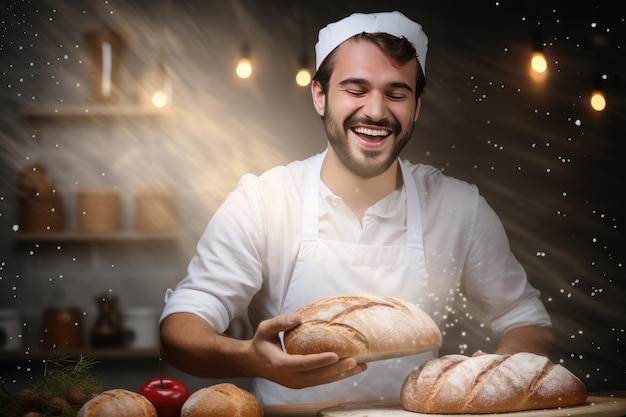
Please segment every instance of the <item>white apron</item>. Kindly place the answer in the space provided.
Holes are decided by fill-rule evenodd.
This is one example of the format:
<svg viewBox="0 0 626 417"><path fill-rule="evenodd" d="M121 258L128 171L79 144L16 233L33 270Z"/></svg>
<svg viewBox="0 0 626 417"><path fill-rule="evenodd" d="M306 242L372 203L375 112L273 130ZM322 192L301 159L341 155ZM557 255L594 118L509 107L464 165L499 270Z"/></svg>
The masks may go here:
<svg viewBox="0 0 626 417"><path fill-rule="evenodd" d="M303 238L281 314L288 313L314 300L341 294L375 293L399 298L416 303L425 311L429 312L428 293L428 279L425 264L420 207L415 183L407 168L400 162L407 198L407 241L405 246L377 246L346 243L319 239L319 221L320 177L322 164L325 153L319 155L308 175L304 196ZM411 370L427 359L434 357L436 352L433 351L402 358L370 362L366 371L353 377L332 383L298 390L290 389L264 379L255 379L252 391L263 404L299 403L372 400L377 399L399 398L401 385Z"/></svg>

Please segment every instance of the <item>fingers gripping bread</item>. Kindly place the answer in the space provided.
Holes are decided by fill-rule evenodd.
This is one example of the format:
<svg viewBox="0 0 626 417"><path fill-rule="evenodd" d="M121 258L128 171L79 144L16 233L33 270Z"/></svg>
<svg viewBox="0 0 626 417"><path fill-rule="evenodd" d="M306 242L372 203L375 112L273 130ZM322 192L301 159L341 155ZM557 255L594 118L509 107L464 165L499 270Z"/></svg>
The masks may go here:
<svg viewBox="0 0 626 417"><path fill-rule="evenodd" d="M548 358L530 353L518 353L513 355L497 355L493 354L470 357L459 355L449 355L429 360L408 375L401 390L401 401L404 409L415 412L452 414L461 413L491 413L562 407L583 404L587 396L586 386L578 378L564 367L551 363Z"/></svg>
<svg viewBox="0 0 626 417"><path fill-rule="evenodd" d="M341 357L353 357L361 362L409 355L439 348L442 342L442 336L434 321L423 311L414 305L395 298L366 294L360 295L345 295L326 298L312 302L298 310L303 322L300 325L285 334L285 350L291 354L306 354L333 351Z"/></svg>

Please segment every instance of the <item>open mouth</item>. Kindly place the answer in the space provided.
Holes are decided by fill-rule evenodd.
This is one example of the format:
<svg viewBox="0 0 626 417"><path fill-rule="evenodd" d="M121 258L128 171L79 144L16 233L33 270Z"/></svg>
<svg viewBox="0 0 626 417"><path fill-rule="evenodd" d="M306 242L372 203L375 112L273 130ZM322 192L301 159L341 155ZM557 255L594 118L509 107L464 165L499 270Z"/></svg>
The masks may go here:
<svg viewBox="0 0 626 417"><path fill-rule="evenodd" d="M370 142L378 142L382 141L386 138L392 133L391 130L385 129L377 129L361 127L355 127L350 129L356 134L363 140Z"/></svg>

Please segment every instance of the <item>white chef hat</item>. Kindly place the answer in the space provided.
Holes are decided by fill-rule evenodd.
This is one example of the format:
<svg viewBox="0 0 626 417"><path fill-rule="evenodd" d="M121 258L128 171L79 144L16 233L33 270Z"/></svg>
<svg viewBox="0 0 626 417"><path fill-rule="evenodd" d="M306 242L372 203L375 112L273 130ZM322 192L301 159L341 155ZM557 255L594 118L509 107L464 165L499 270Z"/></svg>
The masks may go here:
<svg viewBox="0 0 626 417"><path fill-rule="evenodd" d="M353 36L364 32L368 33L383 32L399 37L404 37L410 41L416 50L416 56L424 74L428 40L427 36L423 31L421 25L411 20L399 12L393 12L373 13L369 14L355 13L339 21L330 24L320 30L316 47L316 71L324 59L340 44Z"/></svg>

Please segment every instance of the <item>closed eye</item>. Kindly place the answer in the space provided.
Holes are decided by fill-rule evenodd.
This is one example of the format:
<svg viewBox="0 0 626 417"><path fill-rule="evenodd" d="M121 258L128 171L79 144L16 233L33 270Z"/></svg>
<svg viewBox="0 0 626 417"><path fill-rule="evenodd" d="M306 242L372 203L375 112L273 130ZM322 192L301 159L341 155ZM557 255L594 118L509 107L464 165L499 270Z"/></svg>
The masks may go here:
<svg viewBox="0 0 626 417"><path fill-rule="evenodd" d="M362 96L366 94L366 92L362 90L350 89L346 89L345 91L354 96L358 96L356 97Z"/></svg>
<svg viewBox="0 0 626 417"><path fill-rule="evenodd" d="M390 98L390 99L398 101L403 100L407 98L407 96L406 94L398 93L390 93L386 95Z"/></svg>

